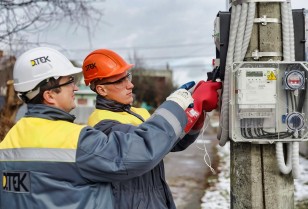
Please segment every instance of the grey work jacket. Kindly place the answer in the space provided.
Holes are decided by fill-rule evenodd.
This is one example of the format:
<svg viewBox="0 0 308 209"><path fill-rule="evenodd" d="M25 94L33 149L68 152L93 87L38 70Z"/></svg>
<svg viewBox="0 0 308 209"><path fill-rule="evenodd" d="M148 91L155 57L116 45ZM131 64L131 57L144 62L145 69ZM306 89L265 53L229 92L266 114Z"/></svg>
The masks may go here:
<svg viewBox="0 0 308 209"><path fill-rule="evenodd" d="M124 181L112 183L116 209L175 209L176 207L169 187L166 181L165 176L164 162L162 160L159 164L149 171L140 176ZM132 133L138 128L129 124L122 124L117 121L118 114L116 112L126 112L132 117L137 117L142 121L142 117L136 112L132 112L129 105L120 104L114 101L108 100L98 95L97 97L96 104L97 111L104 110L115 112L113 120L111 118L105 119L104 118L94 127L100 130L107 134L109 134L115 131L121 131L127 133ZM189 145L195 141L199 134L199 132L190 132L189 134L185 135L183 139L179 140L177 144L173 147L171 151L180 151L186 149ZM154 137L151 140L156 141Z"/></svg>
<svg viewBox="0 0 308 209"><path fill-rule="evenodd" d="M28 111L25 117L19 120L0 144L0 168L1 176L0 209L53 209L57 208L66 209L114 209L114 204L111 183L117 181L124 181L140 175L152 169L156 166L177 142L187 121L185 113L177 104L171 101L166 101L154 113L151 118L130 133L125 133L118 131L106 135L100 131L90 127L73 124L74 117L58 109L43 105L28 105Z"/></svg>

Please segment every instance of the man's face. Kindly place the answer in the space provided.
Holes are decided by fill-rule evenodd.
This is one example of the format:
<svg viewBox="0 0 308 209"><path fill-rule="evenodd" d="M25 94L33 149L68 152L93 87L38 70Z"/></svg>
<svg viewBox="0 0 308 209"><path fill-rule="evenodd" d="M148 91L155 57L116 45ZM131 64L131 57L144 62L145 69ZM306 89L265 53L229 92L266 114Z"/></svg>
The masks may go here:
<svg viewBox="0 0 308 209"><path fill-rule="evenodd" d="M124 73L104 79L102 83L104 83L102 85L98 85L97 88L99 94L103 96L107 99L112 100L118 102L122 104L132 104L133 100L133 95L132 90L134 86L131 81L131 76L128 72L124 72Z"/></svg>
<svg viewBox="0 0 308 209"><path fill-rule="evenodd" d="M78 88L75 84L74 82L74 78L71 76L65 76L60 78L58 88L60 88L60 92L58 93L54 92L51 94L53 98L53 105L51 106L54 106L64 111L69 113L70 111L76 107L75 101L75 96L74 92L78 90Z"/></svg>

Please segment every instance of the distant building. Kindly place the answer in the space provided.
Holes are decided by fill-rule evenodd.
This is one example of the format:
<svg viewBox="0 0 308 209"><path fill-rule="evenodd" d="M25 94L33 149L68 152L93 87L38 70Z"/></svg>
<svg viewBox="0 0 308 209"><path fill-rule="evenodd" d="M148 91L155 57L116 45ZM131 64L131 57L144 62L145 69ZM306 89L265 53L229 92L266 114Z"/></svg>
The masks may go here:
<svg viewBox="0 0 308 209"><path fill-rule="evenodd" d="M173 71L168 68L168 65L166 69L161 70L145 69L133 69L132 71L133 79L133 83L135 86L134 92L136 96L136 102L141 104L145 102L149 105L155 108L161 104L165 99L173 90L173 83L172 79L173 75Z"/></svg>
<svg viewBox="0 0 308 209"><path fill-rule="evenodd" d="M79 87L79 91L76 91L75 94L75 99L76 107L75 109L71 111L71 114L75 115L76 119L75 118L75 123L82 124L86 124L88 119L88 118L94 109L95 108L96 98L96 93L91 90L83 84L80 84Z"/></svg>
<svg viewBox="0 0 308 209"><path fill-rule="evenodd" d="M79 90L75 92L75 97L76 105L80 107L94 107L96 102L96 93L91 90L90 88L85 86L85 85L82 84L78 86L79 88Z"/></svg>
<svg viewBox="0 0 308 209"><path fill-rule="evenodd" d="M173 76L172 70L169 69L163 70L145 69L147 70L141 69L133 69L132 71L133 77L150 77L156 80L158 85L164 85L172 83L172 74Z"/></svg>

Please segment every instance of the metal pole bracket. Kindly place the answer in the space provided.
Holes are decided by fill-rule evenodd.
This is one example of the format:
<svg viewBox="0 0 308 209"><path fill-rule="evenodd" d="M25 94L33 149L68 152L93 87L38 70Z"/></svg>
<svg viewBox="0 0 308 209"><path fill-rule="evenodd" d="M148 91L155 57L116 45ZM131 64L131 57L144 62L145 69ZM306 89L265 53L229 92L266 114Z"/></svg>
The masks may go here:
<svg viewBox="0 0 308 209"><path fill-rule="evenodd" d="M232 5L240 5L244 3L274 3L272 2L281 3L289 3L292 1L290 0L233 0L229 3Z"/></svg>
<svg viewBox="0 0 308 209"><path fill-rule="evenodd" d="M260 24L266 26L268 22L269 23L275 23L280 24L281 22L281 20L277 18L268 18L265 14L264 16L260 18L256 18L254 19L254 23L262 23Z"/></svg>
<svg viewBox="0 0 308 209"><path fill-rule="evenodd" d="M282 57L282 53L280 52L260 52L257 50L256 50L252 52L252 56L254 60L257 60L262 57Z"/></svg>

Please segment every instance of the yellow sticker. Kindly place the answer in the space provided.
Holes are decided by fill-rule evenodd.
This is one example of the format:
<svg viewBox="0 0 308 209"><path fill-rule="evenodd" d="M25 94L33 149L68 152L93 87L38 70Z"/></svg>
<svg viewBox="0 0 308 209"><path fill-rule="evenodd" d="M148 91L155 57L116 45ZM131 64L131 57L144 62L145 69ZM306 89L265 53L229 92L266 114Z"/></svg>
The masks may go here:
<svg viewBox="0 0 308 209"><path fill-rule="evenodd" d="M2 184L4 184L2 186L3 188L6 187L7 182L5 181L7 181L6 176L3 176Z"/></svg>
<svg viewBox="0 0 308 209"><path fill-rule="evenodd" d="M267 76L267 80L277 80L276 76L272 70Z"/></svg>

